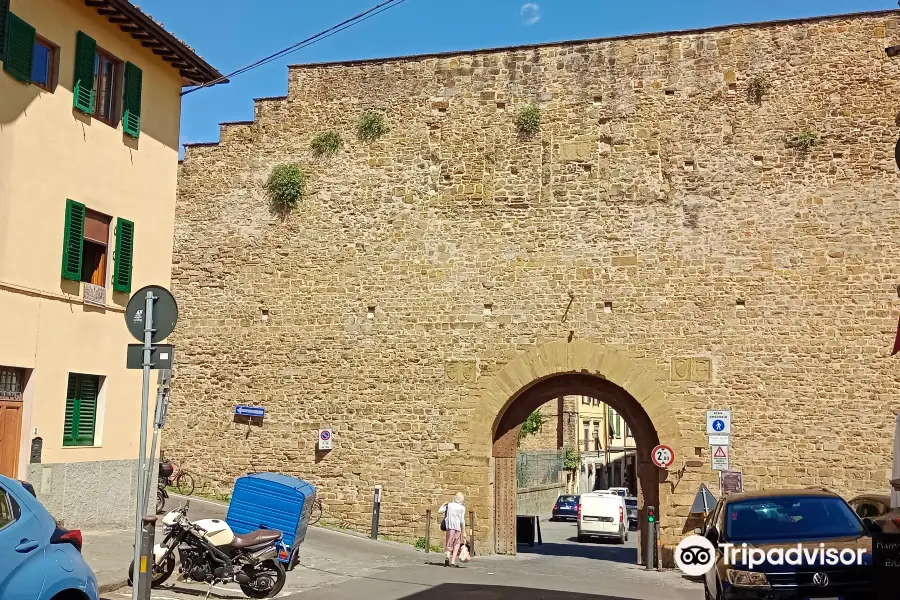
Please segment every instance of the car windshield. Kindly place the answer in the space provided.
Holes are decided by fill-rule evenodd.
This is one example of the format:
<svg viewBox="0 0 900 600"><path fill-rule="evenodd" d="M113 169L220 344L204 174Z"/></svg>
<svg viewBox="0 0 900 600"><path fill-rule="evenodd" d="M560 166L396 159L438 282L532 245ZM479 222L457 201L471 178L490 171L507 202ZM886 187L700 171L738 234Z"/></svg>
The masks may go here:
<svg viewBox="0 0 900 600"><path fill-rule="evenodd" d="M864 530L860 521L842 498L824 496L779 496L767 498L757 498L732 502L727 505L726 522L726 535L729 542L799 539L822 539L864 535Z"/></svg>
<svg viewBox="0 0 900 600"><path fill-rule="evenodd" d="M575 496L565 495L559 497L558 502L563 503L570 503L575 502Z"/></svg>
<svg viewBox="0 0 900 600"><path fill-rule="evenodd" d="M637 506L637 500L635 499L626 498L625 503L628 508L636 508Z"/></svg>

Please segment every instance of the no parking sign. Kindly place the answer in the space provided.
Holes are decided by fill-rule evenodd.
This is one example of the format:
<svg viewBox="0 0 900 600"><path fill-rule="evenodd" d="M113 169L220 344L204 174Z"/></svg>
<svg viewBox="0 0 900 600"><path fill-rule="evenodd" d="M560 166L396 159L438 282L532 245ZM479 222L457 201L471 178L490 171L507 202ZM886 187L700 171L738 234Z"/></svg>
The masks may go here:
<svg viewBox="0 0 900 600"><path fill-rule="evenodd" d="M318 446L319 450L331 450L332 446L333 436L332 431L329 427L328 429L322 429L318 430Z"/></svg>

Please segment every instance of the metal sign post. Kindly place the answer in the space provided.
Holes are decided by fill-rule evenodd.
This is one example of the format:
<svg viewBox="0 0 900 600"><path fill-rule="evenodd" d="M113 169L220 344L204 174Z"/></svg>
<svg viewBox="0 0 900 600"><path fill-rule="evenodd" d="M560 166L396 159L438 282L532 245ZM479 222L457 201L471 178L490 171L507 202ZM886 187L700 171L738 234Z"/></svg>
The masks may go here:
<svg viewBox="0 0 900 600"><path fill-rule="evenodd" d="M158 372L158 386L154 422L154 428L149 457L148 459L149 467L153 467L160 428L161 430L164 426L169 400L171 371L167 369L163 369ZM145 482L145 491L143 507L143 513L146 514L149 506L150 492L152 488L152 470L148 469Z"/></svg>
<svg viewBox="0 0 900 600"><path fill-rule="evenodd" d="M149 461L146 456L147 442L147 428L150 381L150 371L156 366L153 361L155 350L160 363L171 356L164 357L159 347L153 345L164 340L174 329L178 315L177 303L171 293L167 289L157 286L147 286L136 292L129 301L125 313L126 325L129 331L138 341L142 342L142 360L140 366L143 370L142 393L138 455L138 469L135 526L133 584L132 600L149 599L149 585L142 585L142 580L150 576L146 569L146 556L142 565L142 542L148 493L150 488L150 473L149 464L155 451L156 434L154 437L154 446ZM126 358L126 368L133 368L138 365L131 365ZM156 410L159 417L160 407Z"/></svg>
<svg viewBox="0 0 900 600"><path fill-rule="evenodd" d="M134 553L133 594L133 600L140 600L141 582L147 575L146 569L141 569L141 553L143 533L143 522L145 503L145 452L147 440L147 414L148 410L153 330L154 293L147 289L145 297L145 309L143 322L144 328L144 349L141 418L138 453L139 476L138 481Z"/></svg>

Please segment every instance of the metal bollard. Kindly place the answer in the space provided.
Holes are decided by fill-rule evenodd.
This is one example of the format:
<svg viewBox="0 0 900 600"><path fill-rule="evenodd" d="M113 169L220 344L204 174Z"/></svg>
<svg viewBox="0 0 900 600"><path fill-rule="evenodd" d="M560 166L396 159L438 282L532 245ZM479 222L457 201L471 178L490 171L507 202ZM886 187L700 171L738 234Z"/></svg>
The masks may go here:
<svg viewBox="0 0 900 600"><path fill-rule="evenodd" d="M431 510L427 508L425 518L425 553L430 553L431 543L430 545L431 525Z"/></svg>
<svg viewBox="0 0 900 600"><path fill-rule="evenodd" d="M647 535L645 557L645 570L653 570L655 566L656 534L656 511L654 506L646 506L647 522L646 527Z"/></svg>
<svg viewBox="0 0 900 600"><path fill-rule="evenodd" d="M380 510L382 486L376 485L374 490L373 507L371 531L371 539L377 539L378 535L378 529L380 514Z"/></svg>
<svg viewBox="0 0 900 600"><path fill-rule="evenodd" d="M469 515L470 517L471 536L468 541L470 546L470 555L475 557L475 524L476 524L474 511L470 511Z"/></svg>
<svg viewBox="0 0 900 600"><path fill-rule="evenodd" d="M133 580L137 586L137 594L138 600L150 600L151 596L151 590L152 576L154 560L153 553L155 530L157 520L157 516L145 516L142 521L143 525L141 541L140 556L140 565L137 565L135 570L139 572L133 575Z"/></svg>
<svg viewBox="0 0 900 600"><path fill-rule="evenodd" d="M659 524L658 520L654 525L655 532L654 539L655 545L656 567L656 571L662 571L662 561L660 556L659 541L660 537Z"/></svg>

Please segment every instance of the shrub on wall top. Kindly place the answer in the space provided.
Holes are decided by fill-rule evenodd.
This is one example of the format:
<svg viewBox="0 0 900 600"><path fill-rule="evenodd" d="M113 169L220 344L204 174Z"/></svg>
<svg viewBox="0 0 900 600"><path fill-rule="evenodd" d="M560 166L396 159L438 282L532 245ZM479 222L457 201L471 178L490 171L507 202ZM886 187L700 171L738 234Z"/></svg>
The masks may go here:
<svg viewBox="0 0 900 600"><path fill-rule="evenodd" d="M361 116L358 127L358 138L362 141L374 141L386 133L388 129L384 115L380 112L370 111Z"/></svg>
<svg viewBox="0 0 900 600"><path fill-rule="evenodd" d="M272 170L266 184L266 188L272 212L284 216L294 208L302 196L304 185L304 178L301 170L297 164L281 164Z"/></svg>

